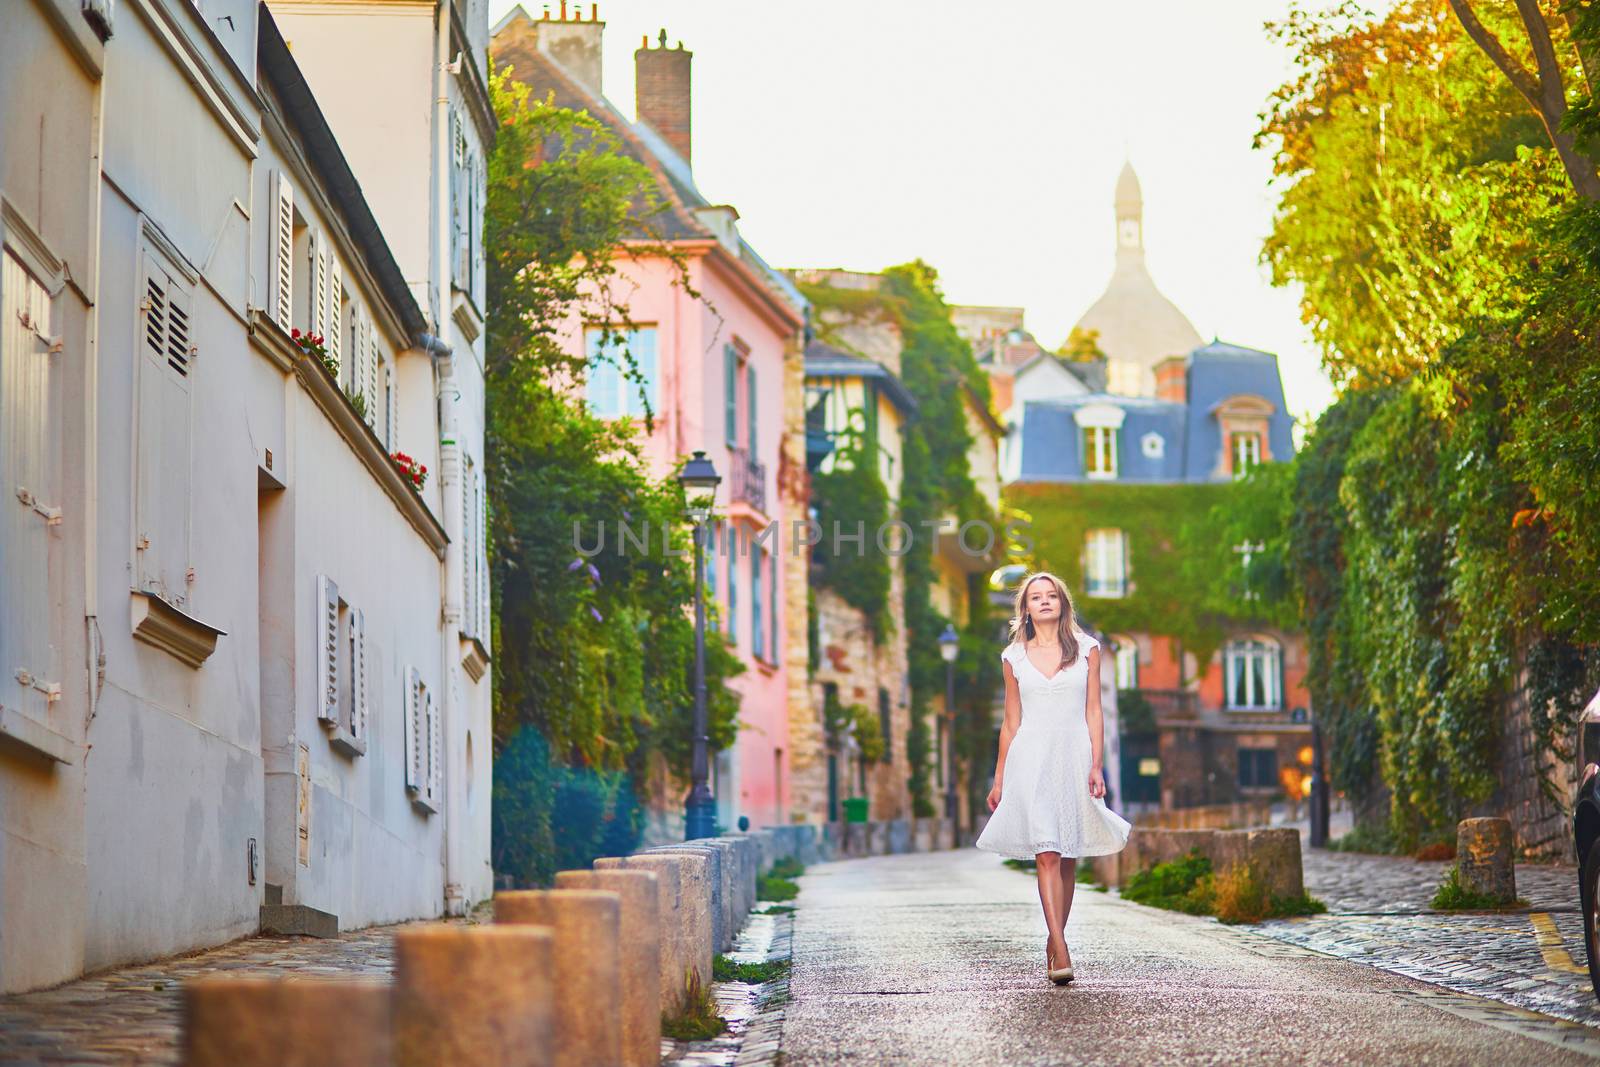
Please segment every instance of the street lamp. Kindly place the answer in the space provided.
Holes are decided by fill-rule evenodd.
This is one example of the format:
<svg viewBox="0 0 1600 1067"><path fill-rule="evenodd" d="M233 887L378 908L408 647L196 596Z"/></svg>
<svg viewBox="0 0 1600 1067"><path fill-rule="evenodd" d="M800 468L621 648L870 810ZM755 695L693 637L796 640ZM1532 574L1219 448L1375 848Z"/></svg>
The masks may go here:
<svg viewBox="0 0 1600 1067"><path fill-rule="evenodd" d="M695 451L681 472L678 479L685 493L688 513L694 524L695 679L692 749L692 782L685 809L685 840L714 837L716 833L715 800L709 787L708 746L708 724L705 675L705 627L703 535L720 477L703 451Z"/></svg>
<svg viewBox="0 0 1600 1067"><path fill-rule="evenodd" d="M959 838L959 827L957 821L957 797L954 752L955 703L954 696L954 666L959 654L959 635L952 624L948 624L939 637L940 654L946 665L947 687L945 710L946 727L944 731L946 752L945 759L946 815L952 822L952 830Z"/></svg>

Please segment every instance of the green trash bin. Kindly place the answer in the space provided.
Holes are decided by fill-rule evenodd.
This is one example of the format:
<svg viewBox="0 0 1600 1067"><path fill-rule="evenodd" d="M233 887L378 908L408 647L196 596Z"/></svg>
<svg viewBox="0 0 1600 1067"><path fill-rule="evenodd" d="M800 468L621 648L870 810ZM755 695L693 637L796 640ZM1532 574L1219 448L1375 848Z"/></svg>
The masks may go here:
<svg viewBox="0 0 1600 1067"><path fill-rule="evenodd" d="M843 802L845 821L851 823L864 823L868 821L868 809L869 799L865 797L846 798Z"/></svg>

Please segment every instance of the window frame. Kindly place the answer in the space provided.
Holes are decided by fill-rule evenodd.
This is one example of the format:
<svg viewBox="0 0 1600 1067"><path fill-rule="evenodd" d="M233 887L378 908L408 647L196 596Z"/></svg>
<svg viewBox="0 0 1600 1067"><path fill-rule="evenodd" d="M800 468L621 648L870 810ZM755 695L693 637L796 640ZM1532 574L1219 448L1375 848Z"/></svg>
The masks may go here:
<svg viewBox="0 0 1600 1067"><path fill-rule="evenodd" d="M1230 446L1232 474L1235 479L1244 477L1262 463L1262 434L1254 429L1244 431L1233 431L1230 435Z"/></svg>
<svg viewBox="0 0 1600 1067"><path fill-rule="evenodd" d="M1224 707L1230 712L1277 712L1282 710L1284 699L1282 672L1282 645L1272 638L1259 635L1251 635L1229 641L1223 648ZM1243 670L1239 677L1246 700L1236 700L1235 678L1236 670ZM1259 675L1251 668L1260 665ZM1258 684L1264 692L1255 693Z"/></svg>
<svg viewBox="0 0 1600 1067"><path fill-rule="evenodd" d="M1121 599L1127 595L1128 581L1128 546L1126 532L1119 528L1098 527L1085 530L1084 553L1084 595L1098 599ZM1116 544L1114 578L1106 576L1105 571L1110 566L1111 558L1106 546Z"/></svg>
<svg viewBox="0 0 1600 1067"><path fill-rule="evenodd" d="M645 417L645 404L652 414L659 414L661 390L658 323L641 323L623 331L612 325L595 324L584 326L585 369L583 387L584 402L596 417L608 419ZM629 378L627 364L618 356L601 359L602 343L608 341L607 348L628 350L643 382ZM602 381L615 393L603 409L596 396L596 383ZM649 340L648 347L639 343L646 336Z"/></svg>

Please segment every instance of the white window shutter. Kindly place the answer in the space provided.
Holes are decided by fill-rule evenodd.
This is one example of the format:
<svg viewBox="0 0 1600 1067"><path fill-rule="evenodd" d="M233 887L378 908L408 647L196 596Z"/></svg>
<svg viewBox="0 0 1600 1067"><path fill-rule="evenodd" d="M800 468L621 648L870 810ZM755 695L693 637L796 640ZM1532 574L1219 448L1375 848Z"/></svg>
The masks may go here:
<svg viewBox="0 0 1600 1067"><path fill-rule="evenodd" d="M161 580L172 602L181 607L188 603L189 596L192 490L192 420L190 375L193 368L192 294L169 275L169 297L165 360L163 370L160 491L160 514L156 524L161 542L159 552Z"/></svg>
<svg viewBox="0 0 1600 1067"><path fill-rule="evenodd" d="M391 453L397 450L398 382L393 363L385 369L385 398L386 404L385 439L386 447Z"/></svg>
<svg viewBox="0 0 1600 1067"><path fill-rule="evenodd" d="M342 365L343 351L343 300L342 267L337 258L330 255L329 260L327 295L328 304L327 327L324 333L327 348L336 365Z"/></svg>
<svg viewBox="0 0 1600 1067"><path fill-rule="evenodd" d="M431 811L438 812L442 806L443 774L443 747L442 724L430 690L424 689L423 696L427 722L427 747L428 761L426 785L426 797Z"/></svg>
<svg viewBox="0 0 1600 1067"><path fill-rule="evenodd" d="M491 643L491 598L489 564L487 558L487 500L486 483L483 472L479 470L477 478L477 513L478 535L476 543L479 577L478 607L480 614L478 636L487 648Z"/></svg>
<svg viewBox="0 0 1600 1067"><path fill-rule="evenodd" d="M415 668L407 668L405 679L405 789L414 796L422 791L425 765L424 752L424 710L422 706L422 688L418 672Z"/></svg>
<svg viewBox="0 0 1600 1067"><path fill-rule="evenodd" d="M318 719L326 723L336 725L340 722L339 675L339 597L336 582L324 575L318 575L316 603L318 614L316 634L317 640L317 681L319 694L317 708Z"/></svg>
<svg viewBox="0 0 1600 1067"><path fill-rule="evenodd" d="M324 246L326 242L319 236L313 238L314 274L312 281L312 300L310 332L322 336L326 342L328 318L328 253Z"/></svg>
<svg viewBox="0 0 1600 1067"><path fill-rule="evenodd" d="M374 330L371 335L370 343L363 362L362 384L360 389L365 401L365 420L369 426L375 425L376 400L375 395L381 352L378 332Z"/></svg>
<svg viewBox="0 0 1600 1067"><path fill-rule="evenodd" d="M274 317L285 333L291 330L293 322L293 188L286 175L279 171L277 178L277 191L274 220L272 286L272 305Z"/></svg>
<svg viewBox="0 0 1600 1067"><path fill-rule="evenodd" d="M470 638L477 637L476 586L476 550L475 539L476 529L474 500L475 492L475 467L470 456L463 455L461 487L461 519L462 554L461 565L463 599L462 603L461 626L463 634Z"/></svg>
<svg viewBox="0 0 1600 1067"><path fill-rule="evenodd" d="M50 639L55 618L49 584L50 525L61 521L54 472L59 470L59 421L50 418L51 377L62 356L50 352L51 311L49 294L8 250L0 274L0 546L4 546L4 567L0 567L0 704L41 721L60 692L57 658Z"/></svg>
<svg viewBox="0 0 1600 1067"><path fill-rule="evenodd" d="M364 613L357 608L350 613L351 631L351 667L354 679L353 705L350 711L350 733L355 740L365 742L369 717L369 686L364 623Z"/></svg>

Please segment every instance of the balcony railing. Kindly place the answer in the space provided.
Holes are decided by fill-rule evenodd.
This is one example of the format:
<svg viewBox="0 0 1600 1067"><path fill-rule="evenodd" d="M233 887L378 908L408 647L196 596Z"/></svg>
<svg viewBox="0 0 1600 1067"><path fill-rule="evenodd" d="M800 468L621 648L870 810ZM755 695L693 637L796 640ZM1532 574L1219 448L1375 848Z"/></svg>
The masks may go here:
<svg viewBox="0 0 1600 1067"><path fill-rule="evenodd" d="M732 501L749 505L757 511L766 513L766 466L751 456L745 449L731 449L730 454L731 465L730 482L730 495Z"/></svg>
<svg viewBox="0 0 1600 1067"><path fill-rule="evenodd" d="M1198 704L1196 692L1184 690L1138 689L1139 693L1151 706L1157 721L1173 719L1192 719L1196 717Z"/></svg>

